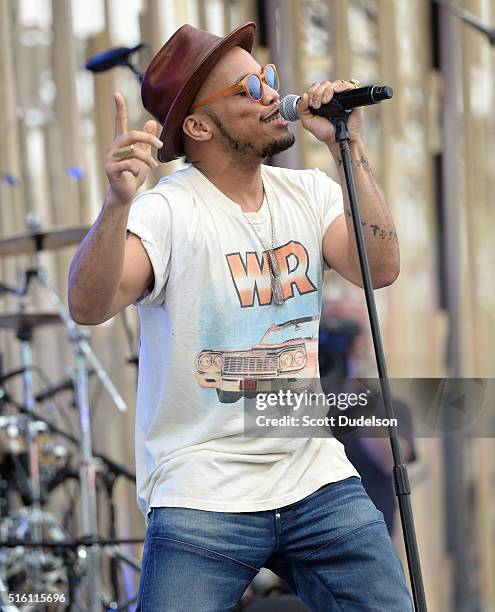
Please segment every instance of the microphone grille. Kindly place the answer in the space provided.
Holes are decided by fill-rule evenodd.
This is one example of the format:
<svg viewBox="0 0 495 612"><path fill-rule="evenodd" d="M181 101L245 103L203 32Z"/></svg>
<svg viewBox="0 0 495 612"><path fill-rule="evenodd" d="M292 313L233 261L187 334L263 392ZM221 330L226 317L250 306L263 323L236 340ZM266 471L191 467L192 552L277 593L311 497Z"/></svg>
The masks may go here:
<svg viewBox="0 0 495 612"><path fill-rule="evenodd" d="M279 111L282 118L288 121L297 121L299 118L296 108L296 106L300 98L301 97L293 94L288 94L281 99L279 107Z"/></svg>

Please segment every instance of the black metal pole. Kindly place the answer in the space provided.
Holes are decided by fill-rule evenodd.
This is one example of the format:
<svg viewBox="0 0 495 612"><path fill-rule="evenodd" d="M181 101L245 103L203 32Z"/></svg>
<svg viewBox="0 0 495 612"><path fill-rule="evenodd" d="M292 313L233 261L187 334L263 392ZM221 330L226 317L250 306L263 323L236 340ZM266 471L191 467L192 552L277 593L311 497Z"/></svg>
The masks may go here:
<svg viewBox="0 0 495 612"><path fill-rule="evenodd" d="M102 480L106 489L108 503L109 523L109 539L116 539L116 520L115 507L113 495L114 484L115 484L118 474L116 474L109 469ZM120 598L120 593L118 575L118 560L115 555L112 554L110 560L110 574L113 592L114 600L118 601Z"/></svg>
<svg viewBox="0 0 495 612"><path fill-rule="evenodd" d="M387 419L393 419L394 415L390 387L381 337L366 249L359 211L356 191L349 150L349 135L347 127L347 113L345 112L331 119L335 127L336 138L340 146L356 241L370 323L377 366ZM401 520L413 597L416 612L426 612L427 608L425 596L410 497L410 488L406 466L402 461L398 433L393 421L388 421L392 423L388 428L394 463L393 473Z"/></svg>

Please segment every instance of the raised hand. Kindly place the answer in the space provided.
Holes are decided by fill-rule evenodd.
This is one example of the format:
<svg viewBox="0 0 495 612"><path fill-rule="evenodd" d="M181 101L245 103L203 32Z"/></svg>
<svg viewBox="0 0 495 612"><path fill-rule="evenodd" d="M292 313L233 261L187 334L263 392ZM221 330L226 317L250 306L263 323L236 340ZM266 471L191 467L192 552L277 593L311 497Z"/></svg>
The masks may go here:
<svg viewBox="0 0 495 612"><path fill-rule="evenodd" d="M332 82L327 81L321 82L314 82L304 94L298 104L297 109L303 127L311 133L319 140L330 146L335 144L335 130L333 125L328 119L315 115L311 113L311 108L319 109L321 105L330 102L335 92L342 92L353 88L356 86L351 82L339 80ZM354 108L347 119L347 125L350 137L350 141L358 141L361 137L363 112L363 108Z"/></svg>
<svg viewBox="0 0 495 612"><path fill-rule="evenodd" d="M131 202L139 188L144 182L148 175L151 168L156 168L158 164L151 154L151 147L162 148L162 143L157 137L157 123L152 120L146 122L142 131L132 130L128 132L128 120L127 109L124 97L120 93L116 92L114 97L116 106L115 125L115 139L105 150L105 171L109 181L113 199L125 205Z"/></svg>

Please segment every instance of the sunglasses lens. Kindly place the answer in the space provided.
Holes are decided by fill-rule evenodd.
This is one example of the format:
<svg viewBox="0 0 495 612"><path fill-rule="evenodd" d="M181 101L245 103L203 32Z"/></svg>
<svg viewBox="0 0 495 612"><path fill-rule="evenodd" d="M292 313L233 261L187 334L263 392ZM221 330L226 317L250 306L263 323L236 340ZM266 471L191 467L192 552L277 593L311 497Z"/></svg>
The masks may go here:
<svg viewBox="0 0 495 612"><path fill-rule="evenodd" d="M252 74L247 77L246 82L247 87L250 95L252 99L257 101L262 98L262 90L260 78L256 75Z"/></svg>
<svg viewBox="0 0 495 612"><path fill-rule="evenodd" d="M265 69L265 79L268 85L273 89L277 91L279 87L279 82L277 73L275 69L271 66L267 66Z"/></svg>

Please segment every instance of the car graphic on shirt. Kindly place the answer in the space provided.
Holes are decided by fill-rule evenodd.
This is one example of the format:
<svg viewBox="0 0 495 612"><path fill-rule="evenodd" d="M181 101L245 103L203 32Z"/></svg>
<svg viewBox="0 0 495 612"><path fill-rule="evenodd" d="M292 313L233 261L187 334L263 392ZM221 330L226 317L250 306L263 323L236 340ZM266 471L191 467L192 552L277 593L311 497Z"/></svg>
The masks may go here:
<svg viewBox="0 0 495 612"><path fill-rule="evenodd" d="M272 325L266 330L258 344L246 349L205 349L198 354L195 361L196 379L201 387L216 389L220 403L232 403L244 396L250 396L258 392L274 391L277 381L286 383L279 388L286 388L288 382L292 386L299 379L314 379L318 377L318 316L308 316Z"/></svg>

